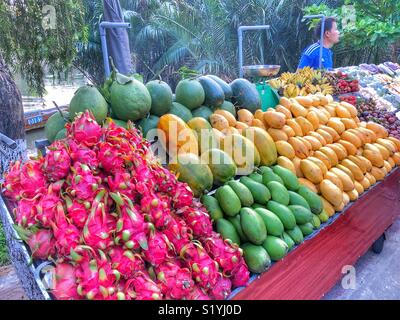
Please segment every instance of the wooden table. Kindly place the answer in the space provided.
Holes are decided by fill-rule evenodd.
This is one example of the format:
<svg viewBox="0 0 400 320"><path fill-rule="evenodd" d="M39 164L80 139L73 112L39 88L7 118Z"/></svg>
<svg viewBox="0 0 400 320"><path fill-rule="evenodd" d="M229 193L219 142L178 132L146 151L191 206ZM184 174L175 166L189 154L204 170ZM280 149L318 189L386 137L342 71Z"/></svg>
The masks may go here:
<svg viewBox="0 0 400 320"><path fill-rule="evenodd" d="M347 265L354 265L357 261L399 216L400 210L400 168L397 168L383 181L372 188L343 212L333 223L322 230L314 237L306 241L290 253L282 260L276 263L258 279L254 281L247 287L234 296L233 300L288 300L321 299L343 277L342 268Z"/></svg>

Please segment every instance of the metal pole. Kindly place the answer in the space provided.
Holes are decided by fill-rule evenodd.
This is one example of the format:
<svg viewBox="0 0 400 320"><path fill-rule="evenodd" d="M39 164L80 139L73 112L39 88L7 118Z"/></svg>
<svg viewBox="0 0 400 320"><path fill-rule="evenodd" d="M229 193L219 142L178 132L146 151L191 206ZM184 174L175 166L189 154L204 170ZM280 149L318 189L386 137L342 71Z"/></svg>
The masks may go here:
<svg viewBox="0 0 400 320"><path fill-rule="evenodd" d="M101 22L99 27L100 31L101 42L103 57L103 61L106 77L107 78L109 77L111 73L108 54L108 50L106 38L106 29L113 28L124 28L128 29L132 27L130 23L118 22L110 22L104 21L106 22Z"/></svg>
<svg viewBox="0 0 400 320"><path fill-rule="evenodd" d="M263 29L267 30L270 29L270 25L256 25L254 26L241 26L238 28L239 54L239 77L243 79L243 32L246 31L263 30Z"/></svg>
<svg viewBox="0 0 400 320"><path fill-rule="evenodd" d="M325 32L325 24L326 16L322 14L318 15L310 15L304 16L304 19L312 19L317 18L322 19L320 43L320 51L319 64L319 68L322 69L323 67L322 63L323 55L324 36Z"/></svg>

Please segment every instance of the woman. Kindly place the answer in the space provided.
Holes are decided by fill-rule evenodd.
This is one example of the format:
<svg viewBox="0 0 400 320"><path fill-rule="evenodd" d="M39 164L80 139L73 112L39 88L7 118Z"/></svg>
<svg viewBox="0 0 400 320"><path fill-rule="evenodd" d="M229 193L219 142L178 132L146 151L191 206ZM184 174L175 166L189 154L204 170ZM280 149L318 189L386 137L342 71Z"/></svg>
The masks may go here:
<svg viewBox="0 0 400 320"><path fill-rule="evenodd" d="M331 48L340 41L340 32L337 27L337 23L336 19L332 17L325 18L325 28L323 48L322 63L322 68L328 70L333 69L333 52ZM298 68L301 69L308 66L314 69L320 69L320 65L319 61L320 57L320 51L321 45L319 41L305 49L302 55ZM315 29L315 37L319 40L321 36L322 19Z"/></svg>

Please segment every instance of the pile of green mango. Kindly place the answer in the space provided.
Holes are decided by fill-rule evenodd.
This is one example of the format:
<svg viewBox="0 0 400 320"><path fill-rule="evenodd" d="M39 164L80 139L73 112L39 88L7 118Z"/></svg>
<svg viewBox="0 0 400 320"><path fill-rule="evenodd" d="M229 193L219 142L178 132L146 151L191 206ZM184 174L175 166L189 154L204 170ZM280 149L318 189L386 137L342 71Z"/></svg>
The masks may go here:
<svg viewBox="0 0 400 320"><path fill-rule="evenodd" d="M299 184L298 179L290 170L277 165L273 167L262 167L247 177L243 177L238 181L230 181L216 190L214 196L204 195L201 200L207 209L215 223L216 230L222 237L240 245L243 250L245 259L250 271L257 273L261 273L268 269L273 261L278 261L285 257L289 250L303 242L305 237L309 236L324 223L328 221L329 217L323 209L323 203L318 195L306 187Z"/></svg>

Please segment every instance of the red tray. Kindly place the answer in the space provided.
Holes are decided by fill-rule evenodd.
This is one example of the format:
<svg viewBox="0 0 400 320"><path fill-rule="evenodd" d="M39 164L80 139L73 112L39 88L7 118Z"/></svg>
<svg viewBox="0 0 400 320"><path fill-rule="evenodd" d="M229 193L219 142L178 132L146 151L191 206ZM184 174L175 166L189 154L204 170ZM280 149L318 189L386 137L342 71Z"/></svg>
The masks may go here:
<svg viewBox="0 0 400 320"><path fill-rule="evenodd" d="M302 244L281 261L275 264L264 274L235 296L232 300L312 300L321 299L343 277L342 268L347 265L354 265L357 261L399 216L400 210L400 190L399 186L400 174L399 167L382 182L366 193L350 207L344 211L336 221L324 229L317 235Z"/></svg>

